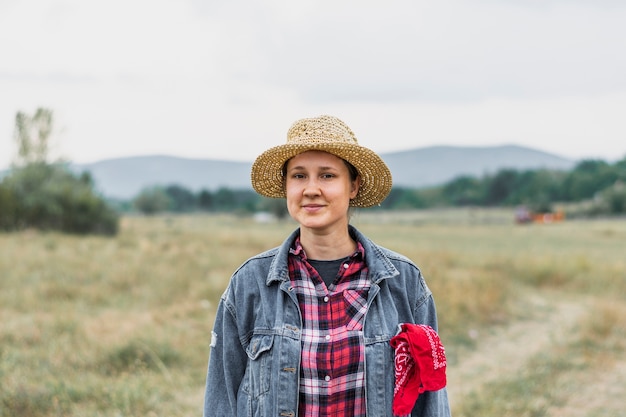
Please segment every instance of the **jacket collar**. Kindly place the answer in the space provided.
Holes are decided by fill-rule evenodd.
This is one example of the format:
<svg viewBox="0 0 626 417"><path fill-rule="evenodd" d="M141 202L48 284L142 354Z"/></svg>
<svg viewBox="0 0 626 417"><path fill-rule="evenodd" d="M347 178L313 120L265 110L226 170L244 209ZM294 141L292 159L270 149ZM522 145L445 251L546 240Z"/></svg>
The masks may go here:
<svg viewBox="0 0 626 417"><path fill-rule="evenodd" d="M365 259L369 272L369 278L372 282L377 284L384 279L390 278L400 274L399 272L388 257L386 256L381 247L377 245L351 225L349 225L349 232L352 237L363 246L365 254ZM288 260L289 252L293 242L300 233L299 227L291 233L276 250L276 254L271 263L266 282L268 286L277 281L282 282L289 280L288 271Z"/></svg>

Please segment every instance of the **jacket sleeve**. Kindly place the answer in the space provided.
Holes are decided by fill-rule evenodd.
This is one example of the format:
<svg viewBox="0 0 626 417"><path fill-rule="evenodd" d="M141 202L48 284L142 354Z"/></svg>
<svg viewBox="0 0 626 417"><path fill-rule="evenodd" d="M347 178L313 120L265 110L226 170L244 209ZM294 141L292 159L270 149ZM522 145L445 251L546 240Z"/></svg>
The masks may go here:
<svg viewBox="0 0 626 417"><path fill-rule="evenodd" d="M203 417L222 416L237 416L237 398L245 370L245 365L247 361L247 355L240 342L234 309L229 309L223 298L218 307L214 328L211 335L211 345L205 392L204 410Z"/></svg>
<svg viewBox="0 0 626 417"><path fill-rule="evenodd" d="M445 387L437 391L428 391L421 394L418 399L411 414L412 417L450 417L451 414L447 392L447 388ZM434 298L423 277L420 272L419 277L420 284L427 295L424 300L418 302L415 311L416 322L422 324L427 324L438 332L438 324L437 313Z"/></svg>
<svg viewBox="0 0 626 417"><path fill-rule="evenodd" d="M437 331L438 331L438 325L437 312L433 295L424 278L419 269L417 272L417 279L416 281L419 287L418 292L419 295L415 298L414 302L416 303L413 308L414 319L416 324L424 324L428 325Z"/></svg>
<svg viewBox="0 0 626 417"><path fill-rule="evenodd" d="M451 413L446 388L443 388L437 391L428 391L421 394L418 399L411 414L412 417L450 417Z"/></svg>

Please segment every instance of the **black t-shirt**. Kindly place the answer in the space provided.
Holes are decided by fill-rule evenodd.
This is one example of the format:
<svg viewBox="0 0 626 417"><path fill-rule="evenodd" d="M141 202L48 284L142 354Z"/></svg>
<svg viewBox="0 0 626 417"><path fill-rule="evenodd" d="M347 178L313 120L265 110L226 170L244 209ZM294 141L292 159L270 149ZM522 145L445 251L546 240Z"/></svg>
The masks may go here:
<svg viewBox="0 0 626 417"><path fill-rule="evenodd" d="M340 268L343 264L349 260L349 257L335 260L307 260L319 274L326 285L328 287L333 283L339 274Z"/></svg>

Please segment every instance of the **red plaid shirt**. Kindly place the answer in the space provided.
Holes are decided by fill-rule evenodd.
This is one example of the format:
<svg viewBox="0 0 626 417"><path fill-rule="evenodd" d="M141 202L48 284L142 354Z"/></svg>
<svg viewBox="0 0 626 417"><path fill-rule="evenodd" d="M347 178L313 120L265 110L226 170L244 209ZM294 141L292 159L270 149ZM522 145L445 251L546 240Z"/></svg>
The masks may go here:
<svg viewBox="0 0 626 417"><path fill-rule="evenodd" d="M299 416L331 417L357 417L366 415L364 359L365 350L362 327L367 308L367 301L370 284L367 275L364 249L359 242L355 253L341 266L336 280L327 288L319 274L309 263L298 237L290 252L288 263L291 282L298 299L303 321L302 342L302 358L300 374L300 389Z"/></svg>

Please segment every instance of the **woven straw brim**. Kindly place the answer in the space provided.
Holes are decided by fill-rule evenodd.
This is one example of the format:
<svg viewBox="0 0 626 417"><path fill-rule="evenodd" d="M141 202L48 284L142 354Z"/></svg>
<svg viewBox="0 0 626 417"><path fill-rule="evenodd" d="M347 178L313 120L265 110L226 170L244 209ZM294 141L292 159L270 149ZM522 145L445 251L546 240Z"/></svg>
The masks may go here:
<svg viewBox="0 0 626 417"><path fill-rule="evenodd" d="M291 158L306 151L313 150L325 151L345 160L352 164L360 174L361 182L357 196L350 202L350 206L357 207L370 207L380 204L390 192L392 185L392 178L391 173L382 159L375 153L369 149L358 145L341 143L322 143L294 144L287 144L270 148L259 156L252 165L251 174L252 185L256 192L264 196L274 198L285 198L282 169L285 162Z"/></svg>

